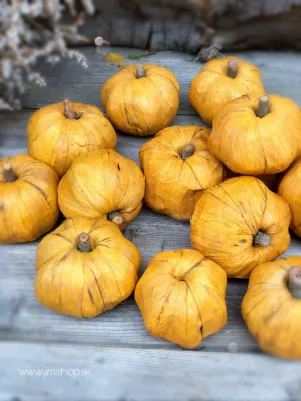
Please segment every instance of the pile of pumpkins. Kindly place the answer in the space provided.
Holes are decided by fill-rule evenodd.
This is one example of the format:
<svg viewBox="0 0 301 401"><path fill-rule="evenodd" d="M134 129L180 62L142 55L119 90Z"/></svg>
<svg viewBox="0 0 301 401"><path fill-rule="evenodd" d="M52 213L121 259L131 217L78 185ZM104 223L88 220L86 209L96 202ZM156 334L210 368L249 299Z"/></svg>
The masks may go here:
<svg viewBox="0 0 301 401"><path fill-rule="evenodd" d="M199 126L168 126L178 111L180 86L172 72L160 66L149 64L127 65L102 86L101 97L108 121L96 106L72 103L68 100L42 108L33 114L28 125L28 155L18 155L0 161L0 242L7 243L33 241L54 228L61 210L66 220L38 244L36 258L37 276L35 284L36 297L41 304L57 312L77 317L91 318L111 309L124 300L135 290L135 298L149 332L154 336L166 339L186 348L195 348L203 338L220 330L227 322L226 294L227 277L249 278L249 286L242 305L242 313L248 327L264 351L286 358L301 359L301 343L298 339L301 314L301 256L274 260L287 250L290 240L289 227L301 237L301 142L301 115L298 107L292 100L276 95L266 95L258 68L236 57L210 60L192 81L189 94L190 103L205 122L212 126L212 130ZM138 282L138 275L141 259L138 249L122 235L121 229L138 215L143 203L156 212L191 223L191 241L194 248L163 252L156 254ZM116 134L113 126L124 133L140 136L155 135L140 148L141 169L132 161L115 152Z"/></svg>

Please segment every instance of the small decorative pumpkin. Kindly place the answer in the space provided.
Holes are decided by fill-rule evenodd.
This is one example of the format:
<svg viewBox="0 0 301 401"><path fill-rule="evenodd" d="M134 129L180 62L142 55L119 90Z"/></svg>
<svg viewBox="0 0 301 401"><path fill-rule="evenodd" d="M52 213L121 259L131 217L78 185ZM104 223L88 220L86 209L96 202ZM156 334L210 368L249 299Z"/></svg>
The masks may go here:
<svg viewBox="0 0 301 401"><path fill-rule="evenodd" d="M209 140L209 146L212 153L230 169L237 173L249 175L275 174L284 171L296 158L300 149L300 118L298 106L292 100L276 95L264 96L258 99L245 96L228 103L220 110L214 119L211 134Z"/></svg>
<svg viewBox="0 0 301 401"><path fill-rule="evenodd" d="M297 236L301 237L301 184L301 160L297 161L284 176L281 181L279 187L278 193L289 205L292 213L291 228Z"/></svg>
<svg viewBox="0 0 301 401"><path fill-rule="evenodd" d="M300 325L301 307L301 256L293 256L267 263L263 263L256 267L251 274L248 289L242 304L242 313L249 330L253 334L262 350L279 357L290 359L301 359Z"/></svg>
<svg viewBox="0 0 301 401"><path fill-rule="evenodd" d="M232 100L242 96L248 94L257 98L264 95L264 88L261 81L261 74L259 69L254 65L232 56L219 59L215 59L208 62L204 65L196 77L192 80L189 95L190 102L193 107L205 122L211 124L218 111L227 103Z"/></svg>
<svg viewBox="0 0 301 401"><path fill-rule="evenodd" d="M137 216L142 206L142 202L145 187L143 174L135 162L122 156L111 149L100 150L100 151L82 155L77 158L60 182L58 190L59 205L62 212L67 218L72 218L77 216L81 216L89 218L103 218L111 220L115 223L122 227Z"/></svg>
<svg viewBox="0 0 301 401"><path fill-rule="evenodd" d="M7 243L16 243L34 241L42 235L52 229L58 219L59 213L57 197L58 176L52 168L45 164L38 161L27 155L20 154L10 158L0 159L0 242Z"/></svg>
<svg viewBox="0 0 301 401"><path fill-rule="evenodd" d="M221 182L223 178L223 165L210 154L208 147L208 139L210 134L209 130L203 127L195 126L174 126L165 129L158 133L155 138L145 143L140 150L140 159L142 170L144 171L146 182L146 190L144 199L147 205L156 212L166 214L180 220L189 220L202 191Z"/></svg>
<svg viewBox="0 0 301 401"><path fill-rule="evenodd" d="M229 277L242 278L247 278L254 267L263 262L274 260L288 248L290 240L289 232L290 214L289 206L282 198L268 189L261 180L254 177L236 177L228 180L204 192L197 203L191 221L191 239L193 247L224 268Z"/></svg>
<svg viewBox="0 0 301 401"><path fill-rule="evenodd" d="M40 109L33 114L28 125L28 149L29 155L49 165L62 177L69 168L76 157L81 154L106 148L110 148L115 149L117 138L113 127L96 106L73 103L66 99L63 102L47 106Z"/></svg>
<svg viewBox="0 0 301 401"><path fill-rule="evenodd" d="M227 321L227 312L225 298L227 279L225 272L217 265L195 250L181 249L176 251L161 252L151 260L145 272L138 282L135 291L135 299L143 317L147 329L153 336L166 339L185 348L194 348L206 337L221 330Z"/></svg>
<svg viewBox="0 0 301 401"><path fill-rule="evenodd" d="M179 84L172 72L163 67L151 64L135 64L126 66L106 81L101 90L101 101L110 120L116 128L127 133L140 136L145 136L154 134L166 127L175 116L179 105Z"/></svg>
<svg viewBox="0 0 301 401"><path fill-rule="evenodd" d="M137 248L123 236L116 225L106 220L96 220L79 217L67 220L53 232L45 237L38 246L36 263L37 275L35 286L36 297L41 304L50 309L62 314L78 317L94 317L111 309L130 296L137 280L137 273L142 259Z"/></svg>

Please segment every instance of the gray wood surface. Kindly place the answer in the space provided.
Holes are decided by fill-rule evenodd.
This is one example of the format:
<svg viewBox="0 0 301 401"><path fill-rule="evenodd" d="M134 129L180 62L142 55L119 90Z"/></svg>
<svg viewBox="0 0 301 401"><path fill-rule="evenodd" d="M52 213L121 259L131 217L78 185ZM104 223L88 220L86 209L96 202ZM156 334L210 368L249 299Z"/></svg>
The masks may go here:
<svg viewBox="0 0 301 401"><path fill-rule="evenodd" d="M275 401L300 401L300 389L301 367L300 363L282 361L278 359L254 354L206 353L192 351L170 350L131 349L111 347L33 344L24 344L20 350L20 343L11 342L0 344L0 370L1 384L0 397L1 401L64 401L68 400L77 401L130 401L134 400L149 401L157 400L164 401ZM37 374L29 376L23 373L27 369L36 369ZM54 376L57 371L62 372L62 376ZM83 375L75 377L71 375L79 373Z"/></svg>
<svg viewBox="0 0 301 401"><path fill-rule="evenodd" d="M0 272L0 401L65 401L66 397L71 401L114 400L164 400L258 401L300 401L301 364L273 358L260 352L256 343L247 330L241 316L240 307L247 285L247 280L229 280L227 291L228 323L221 332L204 340L196 351L184 351L175 345L151 336L146 331L139 311L132 297L113 310L93 319L82 320L59 315L44 308L36 303L33 286L35 277L35 252L37 243L15 245L1 245ZM44 71L48 81L48 89L30 88L23 98L27 109L17 114L0 113L0 158L27 151L26 125L31 113L40 106L68 97L73 100L99 105L98 90L104 80L116 70L111 66L97 64L93 48L83 49L92 60L84 78L82 68L68 62ZM163 250L191 247L189 237L189 224L179 222L165 216L160 216L144 207L139 216L127 226L124 233L139 249L142 255L141 275L152 256ZM300 67L301 55L252 52L242 54L243 58L251 60L262 68L264 80L269 92L276 92L291 97L301 106L301 80ZM186 99L191 76L199 70L200 64L185 60L185 55L165 51L146 59L172 68L181 82L182 93L180 113L171 124L187 125L203 123L189 107ZM71 368L72 369L83 368L91 369L91 377L21 377L17 369ZM118 134L118 152L138 162L138 150L147 139ZM301 254L300 242L293 238L287 255ZM136 53L140 50L123 49L124 54Z"/></svg>

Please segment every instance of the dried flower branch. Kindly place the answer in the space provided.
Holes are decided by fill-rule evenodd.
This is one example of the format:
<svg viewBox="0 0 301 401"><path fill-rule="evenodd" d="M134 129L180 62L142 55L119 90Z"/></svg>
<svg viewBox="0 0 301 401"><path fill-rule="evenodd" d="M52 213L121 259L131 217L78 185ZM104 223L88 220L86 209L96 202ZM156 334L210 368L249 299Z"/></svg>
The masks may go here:
<svg viewBox="0 0 301 401"><path fill-rule="evenodd" d="M25 90L26 81L35 83L40 86L46 86L45 78L33 69L39 59L44 57L50 64L56 64L64 57L74 58L80 65L87 68L87 61L84 55L78 51L68 49L68 43L88 42L87 38L78 33L78 29L84 22L85 14L93 15L94 11L93 0L82 0L78 3L74 0L65 0L63 5L60 0L10 0L5 0L1 6L0 25L1 29L0 42L0 108L16 109L20 107L19 97ZM70 25L60 23L64 10L76 18Z"/></svg>

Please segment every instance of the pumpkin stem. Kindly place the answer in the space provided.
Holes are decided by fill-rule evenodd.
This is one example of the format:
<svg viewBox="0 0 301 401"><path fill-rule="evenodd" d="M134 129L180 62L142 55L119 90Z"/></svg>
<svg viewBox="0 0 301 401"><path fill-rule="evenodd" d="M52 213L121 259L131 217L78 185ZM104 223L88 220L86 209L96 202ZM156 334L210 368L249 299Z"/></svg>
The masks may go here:
<svg viewBox="0 0 301 401"><path fill-rule="evenodd" d="M6 162L3 166L4 172L4 177L7 182L14 182L16 180L16 176L15 175L11 164L7 163Z"/></svg>
<svg viewBox="0 0 301 401"><path fill-rule="evenodd" d="M270 245L270 236L267 234L261 231L257 231L259 232L254 236L253 243L253 245L266 246Z"/></svg>
<svg viewBox="0 0 301 401"><path fill-rule="evenodd" d="M83 232L78 237L78 249L82 252L91 252L91 247L89 235L87 233Z"/></svg>
<svg viewBox="0 0 301 401"><path fill-rule="evenodd" d="M257 116L260 118L262 118L266 115L268 114L269 110L269 97L266 95L265 95L259 98L259 104Z"/></svg>
<svg viewBox="0 0 301 401"><path fill-rule="evenodd" d="M227 76L231 78L235 78L237 76L238 68L238 63L237 59L232 59L228 61L227 66Z"/></svg>
<svg viewBox="0 0 301 401"><path fill-rule="evenodd" d="M110 221L111 221L119 226L123 224L124 220L124 219L118 211L114 211L110 213L108 217Z"/></svg>
<svg viewBox="0 0 301 401"><path fill-rule="evenodd" d="M83 113L75 110L72 106L72 103L67 99L66 98L63 102L64 108L64 114L66 118L73 119L77 120L80 119Z"/></svg>
<svg viewBox="0 0 301 401"><path fill-rule="evenodd" d="M141 78L146 77L146 72L144 68L143 64L138 64L136 68L136 77L137 79Z"/></svg>
<svg viewBox="0 0 301 401"><path fill-rule="evenodd" d="M288 277L288 286L291 293L294 298L301 299L301 267L299 266L294 266L289 270Z"/></svg>
<svg viewBox="0 0 301 401"><path fill-rule="evenodd" d="M193 155L195 151L195 146L192 144L186 144L183 148L181 154L182 159L185 160L189 157Z"/></svg>

